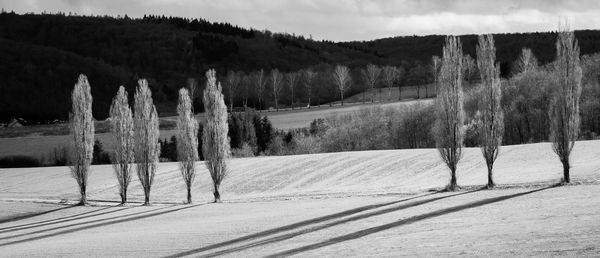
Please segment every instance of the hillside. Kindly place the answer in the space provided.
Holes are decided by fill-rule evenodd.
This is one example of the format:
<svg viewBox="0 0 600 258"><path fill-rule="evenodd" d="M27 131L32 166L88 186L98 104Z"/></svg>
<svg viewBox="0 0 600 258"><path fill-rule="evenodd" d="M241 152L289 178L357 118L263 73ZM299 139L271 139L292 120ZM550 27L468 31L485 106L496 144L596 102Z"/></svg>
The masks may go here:
<svg viewBox="0 0 600 258"><path fill-rule="evenodd" d="M442 163L436 149L416 149L331 153L307 155L261 157L232 159L229 175L222 185L222 197L225 201L280 198L301 198L305 196L336 196L396 193L413 193L426 190L443 188L448 181L449 173L446 166ZM56 202L61 200L76 201L78 194L75 181L71 178L67 167L22 169L0 169L0 200ZM504 146L494 168L496 183L502 185L547 183L560 181L563 167L547 142L535 144ZM572 177L575 182L600 182L600 163L597 158L600 154L600 141L580 141L576 144L572 157ZM185 199L184 185L176 163L161 163L152 189L152 199L156 202L179 203ZM89 180L88 199L92 201L115 202L119 200L117 183L110 165L92 166ZM458 183L462 186L484 185L487 181L485 163L478 148L466 148L458 169ZM209 201L212 197L210 180L204 164L200 162L197 170L198 174L193 189L194 198L199 201ZM138 181L135 177L130 187L131 200L138 201L144 198Z"/></svg>
<svg viewBox="0 0 600 258"><path fill-rule="evenodd" d="M5 122L14 117L22 118L33 123L67 119L69 108L69 94L78 75L83 73L89 76L94 98L94 117L100 120L106 118L111 100L119 85L124 85L132 94L138 78L148 78L159 113L173 114L178 89L186 85L189 77L202 83L204 71L214 67L222 78L228 70L240 71L247 74L258 69L270 70L276 68L284 72L310 68L320 73L315 82L312 100L313 105L337 100L337 91L332 87L329 73L334 63L350 66L354 83L349 95L360 93L362 87L359 68L369 63L402 66L405 73L398 85L416 85L430 82L427 66L432 55L440 55L444 36L400 37L363 42L343 42L317 41L298 36L244 28L225 23L214 23L201 19L187 19L175 17L149 16L140 19L104 17L67 16L63 14L28 14L0 13L0 20L0 80L0 122ZM530 47L542 63L553 60L555 33L495 34L503 77L509 74L511 64L523 47ZM581 54L600 52L600 31L577 31L576 35L581 46ZM464 51L474 57L475 35L463 36ZM296 103L306 103L308 99L304 89L296 93ZM257 100L250 84L249 103L253 107ZM203 105L199 97L195 102L196 110L201 111ZM241 92L237 92L236 105L241 105ZM289 103L288 94L284 91L282 102ZM270 95L266 93L265 100L271 102Z"/></svg>
<svg viewBox="0 0 600 258"><path fill-rule="evenodd" d="M194 204L184 206L185 192L176 163L161 163L152 192L153 206L139 206L143 194L135 177L130 188L129 205L118 205L119 199L111 166L93 166L89 180L88 197L91 207L71 206L78 199L76 186L66 167L23 169L0 169L0 253L7 256L29 257L46 256L77 257L93 255L117 257L135 257L142 253L147 257L278 257L296 255L312 257L355 256L396 256L400 253L409 256L515 256L558 256L595 257L600 249L600 164L597 158L600 153L600 141L581 141L575 146L572 162L573 185L555 186L562 174L560 163L547 143L503 147L495 168L496 182L500 184L496 190L478 190L486 181L485 166L479 149L467 148L458 170L458 183L465 188L457 192L437 192L447 182L448 172L435 149L375 151L236 159L231 161L231 173L222 186L223 204L210 204L211 196L207 170L200 164L194 190Z"/></svg>

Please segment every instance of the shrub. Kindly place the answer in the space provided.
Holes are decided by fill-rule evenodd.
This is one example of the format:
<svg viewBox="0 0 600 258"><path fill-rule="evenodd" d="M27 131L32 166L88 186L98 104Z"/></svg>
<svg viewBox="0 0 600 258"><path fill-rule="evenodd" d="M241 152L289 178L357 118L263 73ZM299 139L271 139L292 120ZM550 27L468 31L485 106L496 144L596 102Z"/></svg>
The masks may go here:
<svg viewBox="0 0 600 258"><path fill-rule="evenodd" d="M255 150L248 143L244 142L241 147L242 148L238 148L232 149L232 156L236 158L253 157L254 157Z"/></svg>
<svg viewBox="0 0 600 258"><path fill-rule="evenodd" d="M104 151L102 143L97 140L94 142L92 164L98 165L99 164L111 164L110 155L108 152Z"/></svg>
<svg viewBox="0 0 600 258"><path fill-rule="evenodd" d="M40 167L42 164L37 158L29 156L23 155L12 155L8 156L0 157L0 168L13 168L34 167Z"/></svg>

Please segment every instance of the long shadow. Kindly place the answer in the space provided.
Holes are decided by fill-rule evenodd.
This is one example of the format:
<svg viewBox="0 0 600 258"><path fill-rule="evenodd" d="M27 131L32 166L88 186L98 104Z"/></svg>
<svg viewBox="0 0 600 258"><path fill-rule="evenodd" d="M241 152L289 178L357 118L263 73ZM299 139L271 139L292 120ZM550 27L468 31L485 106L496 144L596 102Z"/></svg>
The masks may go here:
<svg viewBox="0 0 600 258"><path fill-rule="evenodd" d="M18 225L8 227L0 228L0 233L14 231L10 229L20 228L18 230L23 229L30 228L35 225L38 226L43 226L38 224L43 224L56 221L65 220L89 214L94 213L111 208L113 207L105 207L103 208L77 214L75 214L58 218L51 219L42 221Z"/></svg>
<svg viewBox="0 0 600 258"><path fill-rule="evenodd" d="M0 234L23 230L40 227L48 226L57 224L62 223L70 222L79 220L99 216L114 213L122 210L129 209L126 207L122 207L124 208L117 209L110 211L103 212L90 215L82 216L79 214L72 216L68 216L72 218L70 219L60 218L53 221L42 224L25 226L26 227L21 227L4 230L0 230ZM25 233L23 234L10 236L8 237L0 237L0 240L4 240L6 239L13 238L25 235L32 234L30 233ZM89 212L85 212L88 214L93 212L107 209L112 207L105 208Z"/></svg>
<svg viewBox="0 0 600 258"><path fill-rule="evenodd" d="M12 235L4 237L0 237L0 240L4 240L21 237L29 235L37 234L55 230L60 230L60 229L92 223L116 218L118 217L110 217L108 218L98 219L90 221L86 221L73 224L69 224L55 227L51 228L43 229L36 231L30 232L14 235ZM114 210L110 211L100 214L96 214L95 216L108 214L113 213L124 210L129 208L124 207L124 208ZM158 210L158 209L155 209L136 213L128 214L121 217L127 217L141 214L150 212L154 210ZM161 207L159 209L163 209L167 207Z"/></svg>
<svg viewBox="0 0 600 258"><path fill-rule="evenodd" d="M285 257L320 248L359 238L386 230L393 228L410 224L420 221L460 211L474 208L514 198L530 194L555 187L557 186L552 186L543 188L511 195L490 198L461 205L449 208L442 209L416 216L390 223L358 231L353 233L340 236L321 242L292 249L267 256L265 257Z"/></svg>
<svg viewBox="0 0 600 258"><path fill-rule="evenodd" d="M197 205L192 205L170 210L153 213L152 214L140 215L146 213L152 212L163 209L173 207L171 206L163 207L142 212L130 214L123 216L129 218L118 219L112 218L100 219L59 227L54 228L31 233L30 234L40 233L48 231L77 226L100 222L100 223L91 225L83 226L78 228L74 228L61 231L45 235L4 243L0 244L0 247L38 240L65 234L67 234L84 230L100 227L116 224L133 221L166 214L199 206L205 204L195 204ZM130 217L133 215L139 215L139 216Z"/></svg>
<svg viewBox="0 0 600 258"><path fill-rule="evenodd" d="M178 257L196 254L197 253L219 248L238 243L272 235L310 225L359 213L365 211L383 207L424 197L436 194L436 192L421 195L403 199L384 203L368 205L351 209L336 213L315 218L291 224L271 229L248 235L223 242L214 244L204 247L183 252L168 257Z"/></svg>
<svg viewBox="0 0 600 258"><path fill-rule="evenodd" d="M0 220L0 224L17 221L34 217L50 213L74 207L75 206L65 206L67 207L62 207L46 211L35 213L29 213L25 215L18 216Z"/></svg>
<svg viewBox="0 0 600 258"><path fill-rule="evenodd" d="M213 257L241 251L251 248L282 241L296 237L305 234L310 233L346 223L368 218L371 217L389 213L422 205L444 199L475 192L480 190L475 190L444 196L414 202L394 207L392 207L359 215L354 216L325 224L303 229L295 232L291 232L283 235L273 237L241 246L223 250L205 255L201 257ZM192 253L186 253L185 255L189 255Z"/></svg>

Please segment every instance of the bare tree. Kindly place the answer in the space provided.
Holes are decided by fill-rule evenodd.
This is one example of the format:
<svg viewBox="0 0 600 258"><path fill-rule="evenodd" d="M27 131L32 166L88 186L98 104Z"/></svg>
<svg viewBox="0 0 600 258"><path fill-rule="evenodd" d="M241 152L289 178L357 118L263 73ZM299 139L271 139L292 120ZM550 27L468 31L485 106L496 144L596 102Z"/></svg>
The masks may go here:
<svg viewBox="0 0 600 258"><path fill-rule="evenodd" d="M516 66L516 73L524 73L537 70L538 64L538 62L536 58L532 52L531 49L527 48L523 48L522 51L521 55L517 61Z"/></svg>
<svg viewBox="0 0 600 258"><path fill-rule="evenodd" d="M134 157L134 129L132 112L129 106L127 92L122 85L113 99L110 109L110 118L111 130L115 143L113 166L117 180L119 184L119 188L121 200L121 204L125 204L127 200L127 194L128 186L131 181L131 170L133 169Z"/></svg>
<svg viewBox="0 0 600 258"><path fill-rule="evenodd" d="M187 203L192 203L191 187L195 177L195 164L198 159L198 123L195 118L191 108L191 102L187 90L183 88L179 92L179 99L177 109L178 116L177 125L177 156L179 160L180 168L181 173L187 188Z"/></svg>
<svg viewBox="0 0 600 258"><path fill-rule="evenodd" d="M501 105L501 100L500 69L495 56L496 51L492 35L484 36L480 34L478 46L476 50L477 54L477 64L483 89L481 99L479 103L479 111L481 115L481 124L479 127L479 137L483 156L486 162L488 173L488 182L487 187L492 188L495 186L493 178L493 164L498 156L504 130L503 113Z"/></svg>
<svg viewBox="0 0 600 258"><path fill-rule="evenodd" d="M134 98L134 129L135 151L135 157L137 165L137 174L144 192L144 205L150 205L150 193L159 159L160 152L159 139L159 123L156 109L153 103L151 92L145 79L140 79L138 85Z"/></svg>
<svg viewBox="0 0 600 258"><path fill-rule="evenodd" d="M333 78L336 85L340 93L341 103L343 107L344 93L350 86L350 81L351 81L348 67L341 65L336 65L336 66L333 72Z"/></svg>
<svg viewBox="0 0 600 258"><path fill-rule="evenodd" d="M270 78L273 89L273 95L276 109L278 112L278 102L280 94L282 87L283 76L279 71L278 69L273 69L271 72L271 78Z"/></svg>
<svg viewBox="0 0 600 258"><path fill-rule="evenodd" d="M206 89L204 91L204 103L206 115L206 123L203 134L203 152L206 165L210 173L213 183L214 194L215 202L221 202L220 198L219 187L222 181L228 173L227 162L231 154L228 133L228 121L227 108L224 102L220 83L217 84L214 70L209 70L206 75L207 79Z"/></svg>
<svg viewBox="0 0 600 258"><path fill-rule="evenodd" d="M255 71L254 78L255 84L257 97L259 102L259 106L258 110L260 111L262 108L262 104L263 96L267 81L264 74L264 70L262 69L256 72Z"/></svg>
<svg viewBox="0 0 600 258"><path fill-rule="evenodd" d="M399 68L392 66L384 66L382 69L382 74L383 80L388 89L388 101L392 100L391 99L392 92L392 88L394 84L398 79L399 75Z"/></svg>
<svg viewBox="0 0 600 258"><path fill-rule="evenodd" d="M292 111L294 108L294 92L296 80L298 76L298 73L294 72L290 72L286 74L286 76L287 84L291 92L291 105Z"/></svg>
<svg viewBox="0 0 600 258"><path fill-rule="evenodd" d="M579 106L579 102L581 91L582 70L580 65L579 48L578 43L573 32L565 28L561 28L558 34L556 45L557 51L557 55L555 63L556 85L551 103L549 112L550 118L550 137L554 152L558 155L563 166L563 183L570 183L570 163L569 158L578 136L580 123Z"/></svg>
<svg viewBox="0 0 600 258"><path fill-rule="evenodd" d="M373 64L368 64L366 67L361 70L361 73L366 84L369 90L373 91L373 90L379 79L380 74L381 72L381 68ZM374 94L375 93L371 92L371 99L373 103L374 101ZM363 101L364 99L364 91L363 93Z"/></svg>
<svg viewBox="0 0 600 258"><path fill-rule="evenodd" d="M233 112L233 109L235 93L237 90L241 79L239 74L233 71L229 71L227 74L226 79L226 83L228 91L229 97L230 111Z"/></svg>
<svg viewBox="0 0 600 258"><path fill-rule="evenodd" d="M196 94L198 86L197 81L195 78L188 78L187 82L187 86L189 91L189 95L191 100L192 106L191 105L192 111L193 114L194 112L194 102L196 98Z"/></svg>
<svg viewBox="0 0 600 258"><path fill-rule="evenodd" d="M308 98L308 107L310 110L312 91L312 84L317 74L317 73L309 69L303 70L305 89L306 87Z"/></svg>
<svg viewBox="0 0 600 258"><path fill-rule="evenodd" d="M94 120L92 114L92 98L89 83L86 76L81 74L72 92L72 112L70 115L70 129L73 142L73 150L71 153L71 172L79 187L80 195L80 200L79 205L87 205L87 197L86 193L89 170L93 155L94 135Z"/></svg>
<svg viewBox="0 0 600 258"><path fill-rule="evenodd" d="M441 67L441 60L439 56L433 56L432 59L432 71L434 87L434 91L437 93L438 86L439 82L439 75Z"/></svg>
<svg viewBox="0 0 600 258"><path fill-rule="evenodd" d="M254 80L253 80L252 76L253 78L252 74L247 74L247 75L240 72L241 82L240 82L243 88L243 102L244 110L248 109L247 108L248 100L250 93L250 89Z"/></svg>
<svg viewBox="0 0 600 258"><path fill-rule="evenodd" d="M456 170L457 166L462 154L464 131L463 127L464 123L463 96L462 83L463 79L462 75L463 69L462 65L463 57L461 44L458 38L450 35L446 40L443 50L442 65L439 77L440 81L437 97L435 102L436 120L433 129L434 138L442 159L450 169L451 175L450 183L446 189L453 191L457 188Z"/></svg>

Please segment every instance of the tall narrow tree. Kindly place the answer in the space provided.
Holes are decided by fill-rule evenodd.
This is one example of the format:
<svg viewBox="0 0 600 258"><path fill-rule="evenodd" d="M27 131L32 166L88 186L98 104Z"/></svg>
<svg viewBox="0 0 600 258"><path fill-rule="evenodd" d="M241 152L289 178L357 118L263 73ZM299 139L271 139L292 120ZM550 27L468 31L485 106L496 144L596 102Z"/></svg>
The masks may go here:
<svg viewBox="0 0 600 258"><path fill-rule="evenodd" d="M311 70L311 69L307 69L303 71L304 79L304 84L307 91L308 101L308 108L310 109L311 104L312 90L313 86L312 84L317 74L317 73Z"/></svg>
<svg viewBox="0 0 600 258"><path fill-rule="evenodd" d="M366 84L369 90L371 90L371 101L374 102L374 92L373 90L377 83L381 72L381 68L373 64L369 64L364 68L362 69L361 73ZM364 99L364 91L363 93L363 101Z"/></svg>
<svg viewBox="0 0 600 258"><path fill-rule="evenodd" d="M226 83L229 97L230 111L233 112L233 108L235 97L235 95L239 85L241 79L239 74L233 71L229 71L227 74L226 79Z"/></svg>
<svg viewBox="0 0 600 258"><path fill-rule="evenodd" d="M271 85L272 83L273 94L275 105L276 110L278 111L278 102L280 95L282 87L283 76L279 71L278 69L273 69L271 72L270 77Z"/></svg>
<svg viewBox="0 0 600 258"><path fill-rule="evenodd" d="M264 74L264 70L262 69L254 73L255 88L256 90L257 97L259 104L258 111L262 110L262 102L265 89L267 81Z"/></svg>
<svg viewBox="0 0 600 258"><path fill-rule="evenodd" d="M127 201L127 193L128 187L131 181L131 170L133 169L134 157L134 129L132 112L129 106L127 92L122 85L113 99L110 109L110 117L111 131L115 144L113 159L113 166L117 180L119 184L119 189L121 200L121 204L125 204Z"/></svg>
<svg viewBox="0 0 600 258"><path fill-rule="evenodd" d="M563 166L563 183L570 183L570 155L574 146L578 136L580 123L579 110L579 101L581 93L581 88L582 70L580 64L579 47L573 31L563 28L559 31L556 44L557 54L555 65L556 83L549 111L550 121L550 138L554 152L557 154Z"/></svg>
<svg viewBox="0 0 600 258"><path fill-rule="evenodd" d="M493 178L493 164L498 156L504 130L503 113L501 105L501 100L500 69L496 62L495 55L496 51L492 35L480 35L478 45L476 50L477 54L477 64L480 75L482 87L483 87L481 99L479 103L479 111L481 115L481 124L479 127L479 140L483 156L486 162L488 173L488 180L487 187L492 189L495 185Z"/></svg>
<svg viewBox="0 0 600 258"><path fill-rule="evenodd" d="M195 118L191 108L191 102L187 90L183 88L179 90L179 99L177 109L178 116L177 123L177 156L179 161L180 169L187 191L187 203L192 203L191 187L195 177L195 164L198 159L198 123Z"/></svg>
<svg viewBox="0 0 600 258"><path fill-rule="evenodd" d="M392 100L391 99L392 91L392 86L393 88L395 82L397 81L400 74L399 72L399 68L392 66L384 66L382 69L382 74L383 80L388 89L388 101Z"/></svg>
<svg viewBox="0 0 600 258"><path fill-rule="evenodd" d="M144 205L150 205L150 193L159 159L160 152L159 139L159 123L156 109L153 103L151 92L145 79L140 79L138 85L134 98L134 127L135 155L137 174L144 192Z"/></svg>
<svg viewBox="0 0 600 258"><path fill-rule="evenodd" d="M189 92L189 96L191 100L192 106L192 113L194 113L194 103L196 98L197 90L198 86L197 81L195 78L188 78L187 83L187 87Z"/></svg>
<svg viewBox="0 0 600 258"><path fill-rule="evenodd" d="M227 161L230 156L230 147L228 133L228 121L227 108L224 102L220 83L217 83L214 69L206 72L207 82L204 92L204 103L206 115L206 123L203 134L203 152L206 165L210 173L213 183L214 202L221 202L219 189L220 185L228 172Z"/></svg>
<svg viewBox="0 0 600 258"><path fill-rule="evenodd" d="M72 94L72 112L70 115L70 130L73 142L73 147L71 160L72 164L70 168L71 172L79 187L80 197L79 205L87 205L87 185L90 163L91 165L94 142L94 120L92 114L92 97L89 83L86 76L82 74L79 76L78 81L75 85Z"/></svg>
<svg viewBox="0 0 600 258"><path fill-rule="evenodd" d="M462 154L464 131L463 127L464 123L463 96L462 84L463 78L462 74L463 70L462 64L463 58L461 43L459 38L452 36L446 38L443 50L442 65L439 78L440 83L435 104L436 117L433 132L437 147L442 159L450 169L450 182L447 189L453 192L457 186L456 169Z"/></svg>
<svg viewBox="0 0 600 258"><path fill-rule="evenodd" d="M434 90L437 94L437 92L439 81L439 75L441 67L441 60L439 56L433 56L432 59L432 66L431 66L433 78Z"/></svg>
<svg viewBox="0 0 600 258"><path fill-rule="evenodd" d="M286 74L286 77L287 85L291 93L291 105L292 111L294 108L294 92L297 76L298 78L298 73L294 72L290 72Z"/></svg>
<svg viewBox="0 0 600 258"><path fill-rule="evenodd" d="M341 105L343 106L344 102L344 93L350 86L350 75L348 67L341 65L336 65L332 75L335 83L340 94Z"/></svg>

